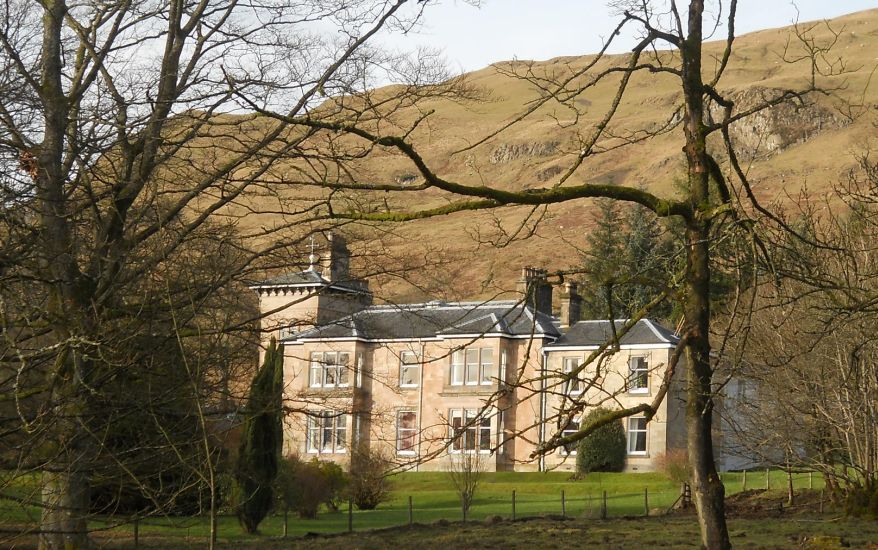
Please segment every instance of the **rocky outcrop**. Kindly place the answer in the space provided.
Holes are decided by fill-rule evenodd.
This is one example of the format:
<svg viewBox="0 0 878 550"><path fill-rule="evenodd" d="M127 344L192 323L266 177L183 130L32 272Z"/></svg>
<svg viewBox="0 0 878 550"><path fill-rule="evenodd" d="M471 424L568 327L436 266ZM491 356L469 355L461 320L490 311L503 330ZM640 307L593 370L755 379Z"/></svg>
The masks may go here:
<svg viewBox="0 0 878 550"><path fill-rule="evenodd" d="M845 127L851 122L832 110L813 101L807 99L803 101L788 101L767 109L762 110L731 126L731 136L739 151L750 157L769 157L794 145L802 143L825 131ZM735 112L745 111L780 96L782 90L760 87L754 87L743 91L727 94L727 97L735 102ZM714 105L710 112L711 117L717 122L722 116L722 109Z"/></svg>
<svg viewBox="0 0 878 550"><path fill-rule="evenodd" d="M556 153L559 145L558 141L550 141L546 142L529 142L513 144L507 143L500 144L491 153L488 161L492 164L499 164L525 157L533 158L550 156Z"/></svg>

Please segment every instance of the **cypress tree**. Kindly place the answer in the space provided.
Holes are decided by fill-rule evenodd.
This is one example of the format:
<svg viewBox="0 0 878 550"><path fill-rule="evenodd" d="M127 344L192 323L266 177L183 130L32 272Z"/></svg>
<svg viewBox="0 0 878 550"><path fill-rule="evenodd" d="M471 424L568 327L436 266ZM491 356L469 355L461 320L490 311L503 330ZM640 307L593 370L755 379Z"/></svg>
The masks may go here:
<svg viewBox="0 0 878 550"><path fill-rule="evenodd" d="M245 412L246 416L242 440L239 451L236 473L240 497L237 513L240 522L246 533L256 533L259 524L271 510L273 502L272 485L277 474L282 445L282 434L283 348L272 338L263 363L251 385Z"/></svg>

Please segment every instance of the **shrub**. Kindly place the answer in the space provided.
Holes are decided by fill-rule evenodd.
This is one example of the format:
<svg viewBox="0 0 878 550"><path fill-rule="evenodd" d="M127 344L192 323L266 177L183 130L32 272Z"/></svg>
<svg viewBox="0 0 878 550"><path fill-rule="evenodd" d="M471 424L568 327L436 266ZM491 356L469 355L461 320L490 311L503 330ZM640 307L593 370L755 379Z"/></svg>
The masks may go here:
<svg viewBox="0 0 878 550"><path fill-rule="evenodd" d="M337 463L325 461L320 463L320 468L321 474L327 484L327 494L325 503L332 511L337 512L342 502L347 497L347 490L350 484L350 476Z"/></svg>
<svg viewBox="0 0 878 550"><path fill-rule="evenodd" d="M386 476L391 465L390 460L382 453L371 450L365 445L354 450L351 459L351 470L350 491L354 504L361 510L372 510L389 498L390 483Z"/></svg>
<svg viewBox="0 0 878 550"><path fill-rule="evenodd" d="M626 439L625 432L622 422L618 421L602 426L579 442L576 461L577 472L585 474L591 472L617 472L623 470L625 464L626 448ZM612 411L602 408L598 408L591 411L585 418L582 423L583 427Z"/></svg>
<svg viewBox="0 0 878 550"><path fill-rule="evenodd" d="M482 459L482 455L478 453L462 453L458 455L451 455L447 468L448 476L460 498L464 512L468 512L474 500L475 495L482 480L485 469Z"/></svg>
<svg viewBox="0 0 878 550"><path fill-rule="evenodd" d="M688 452L684 449L674 449L657 456L656 460L657 468L661 472L670 480L679 483L688 482L690 475L690 464L688 458Z"/></svg>
<svg viewBox="0 0 878 550"><path fill-rule="evenodd" d="M878 484L874 483L867 483L861 486L859 485L853 487L849 487L844 502L844 510L846 515L850 515L855 517L878 518Z"/></svg>
<svg viewBox="0 0 878 550"><path fill-rule="evenodd" d="M274 489L276 493L276 507L282 511L293 510L303 519L316 519L321 504L326 502L330 494L330 484L325 475L321 463L314 459L308 462L303 462L294 456L282 459L279 463L278 473L274 481Z"/></svg>

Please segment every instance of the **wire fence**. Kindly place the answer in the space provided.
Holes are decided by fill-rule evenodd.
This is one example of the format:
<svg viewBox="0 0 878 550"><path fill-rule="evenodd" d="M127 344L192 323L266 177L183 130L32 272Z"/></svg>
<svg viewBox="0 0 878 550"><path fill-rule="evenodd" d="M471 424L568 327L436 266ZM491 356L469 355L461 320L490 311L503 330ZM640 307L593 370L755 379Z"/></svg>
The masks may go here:
<svg viewBox="0 0 878 550"><path fill-rule="evenodd" d="M506 520L523 520L536 517L608 519L623 517L641 517L663 515L685 500L685 489L667 483L635 489L629 486L623 491L582 486L579 482L569 482L556 492L535 492L532 488L503 490L493 487L482 488L471 507L465 512L457 495L452 491L427 492L410 494L397 493L394 499L375 510L358 510L348 501L339 512L322 512L317 520L304 520L293 514L269 516L260 526L260 535L269 537L300 536L311 533L328 534L370 530L418 524L431 524L463 521L476 522L496 522ZM205 540L209 533L209 517L199 516L186 518L132 518L129 522L119 525L121 518L114 517L112 526L106 526L115 538L129 539L136 547L139 542L162 538L195 543ZM820 474L804 471L790 472L761 469L722 473L721 477L728 495L746 491L767 489L772 492L785 492L791 483L795 490L808 489L822 490L824 485ZM219 536L224 539L240 537L241 530L233 514L218 517Z"/></svg>

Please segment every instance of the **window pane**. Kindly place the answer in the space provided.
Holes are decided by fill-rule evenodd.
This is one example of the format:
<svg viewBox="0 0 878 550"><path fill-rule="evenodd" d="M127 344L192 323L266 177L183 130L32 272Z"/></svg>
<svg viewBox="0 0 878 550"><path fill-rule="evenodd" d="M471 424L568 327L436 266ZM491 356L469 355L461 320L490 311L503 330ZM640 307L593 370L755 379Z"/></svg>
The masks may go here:
<svg viewBox="0 0 878 550"><path fill-rule="evenodd" d="M565 375L571 373L578 369L581 361L579 357L569 357L564 359L563 371ZM579 373L576 377L567 382L567 392L570 393L582 392L582 386Z"/></svg>
<svg viewBox="0 0 878 550"><path fill-rule="evenodd" d="M479 349L466 349L466 384L476 384L478 379L479 357Z"/></svg>
<svg viewBox="0 0 878 550"><path fill-rule="evenodd" d="M475 450L476 438L476 430L475 426L471 426L467 427L465 433L465 442L464 449L470 451Z"/></svg>
<svg viewBox="0 0 878 550"><path fill-rule="evenodd" d="M462 433L461 435L462 418L460 415L460 411L452 411L451 416L451 432L452 442L451 449L455 451L461 450L461 441Z"/></svg>
<svg viewBox="0 0 878 550"><path fill-rule="evenodd" d="M331 387L336 385L336 371L334 365L324 365L323 368L324 376L324 380L323 385L326 386Z"/></svg>
<svg viewBox="0 0 878 550"><path fill-rule="evenodd" d="M309 377L311 386L321 386L323 382L322 377L322 364L321 366L322 357L322 353L312 353L310 361L310 372Z"/></svg>
<svg viewBox="0 0 878 550"><path fill-rule="evenodd" d="M420 368L417 355L414 352L406 351L400 355L400 386L416 386L419 382L419 374Z"/></svg>
<svg viewBox="0 0 878 550"><path fill-rule="evenodd" d="M628 453L646 453L646 438L647 434L646 427L646 418L638 417L628 419Z"/></svg>
<svg viewBox="0 0 878 550"><path fill-rule="evenodd" d="M338 385L343 386L348 386L348 369L345 363L337 366L338 372Z"/></svg>
<svg viewBox="0 0 878 550"><path fill-rule="evenodd" d="M493 369L493 350L489 348L481 349L481 367L480 380L482 384L489 384L493 383L494 374Z"/></svg>
<svg viewBox="0 0 878 550"><path fill-rule="evenodd" d="M317 452L320 444L320 432L318 419L310 416L307 419L307 450L310 452Z"/></svg>
<svg viewBox="0 0 878 550"><path fill-rule="evenodd" d="M572 435L579 431L580 423L578 419L571 422L567 428L562 431L561 436L566 437ZM564 446L562 450L562 454L575 454L578 442L574 442L568 444Z"/></svg>
<svg viewBox="0 0 878 550"><path fill-rule="evenodd" d="M463 352L459 350L454 352L452 356L451 379L451 385L460 385L464 383L464 356Z"/></svg>
<svg viewBox="0 0 878 550"><path fill-rule="evenodd" d="M491 418L483 418L480 422L480 426L479 435L480 437L478 446L480 450L489 450L491 447Z"/></svg>
<svg viewBox="0 0 878 550"><path fill-rule="evenodd" d="M648 388L648 365L645 357L634 357L629 360L629 386L630 390L644 390Z"/></svg>
<svg viewBox="0 0 878 550"><path fill-rule="evenodd" d="M416 413L412 411L399 412L398 423L398 451L415 451L416 425Z"/></svg>
<svg viewBox="0 0 878 550"><path fill-rule="evenodd" d="M346 445L346 415L340 415L335 418L336 433L335 434L335 452L345 451Z"/></svg>
<svg viewBox="0 0 878 550"><path fill-rule="evenodd" d="M333 419L324 417L322 420L323 425L322 436L322 447L323 451L328 452L332 452L333 448L333 437L334 433L333 426Z"/></svg>

